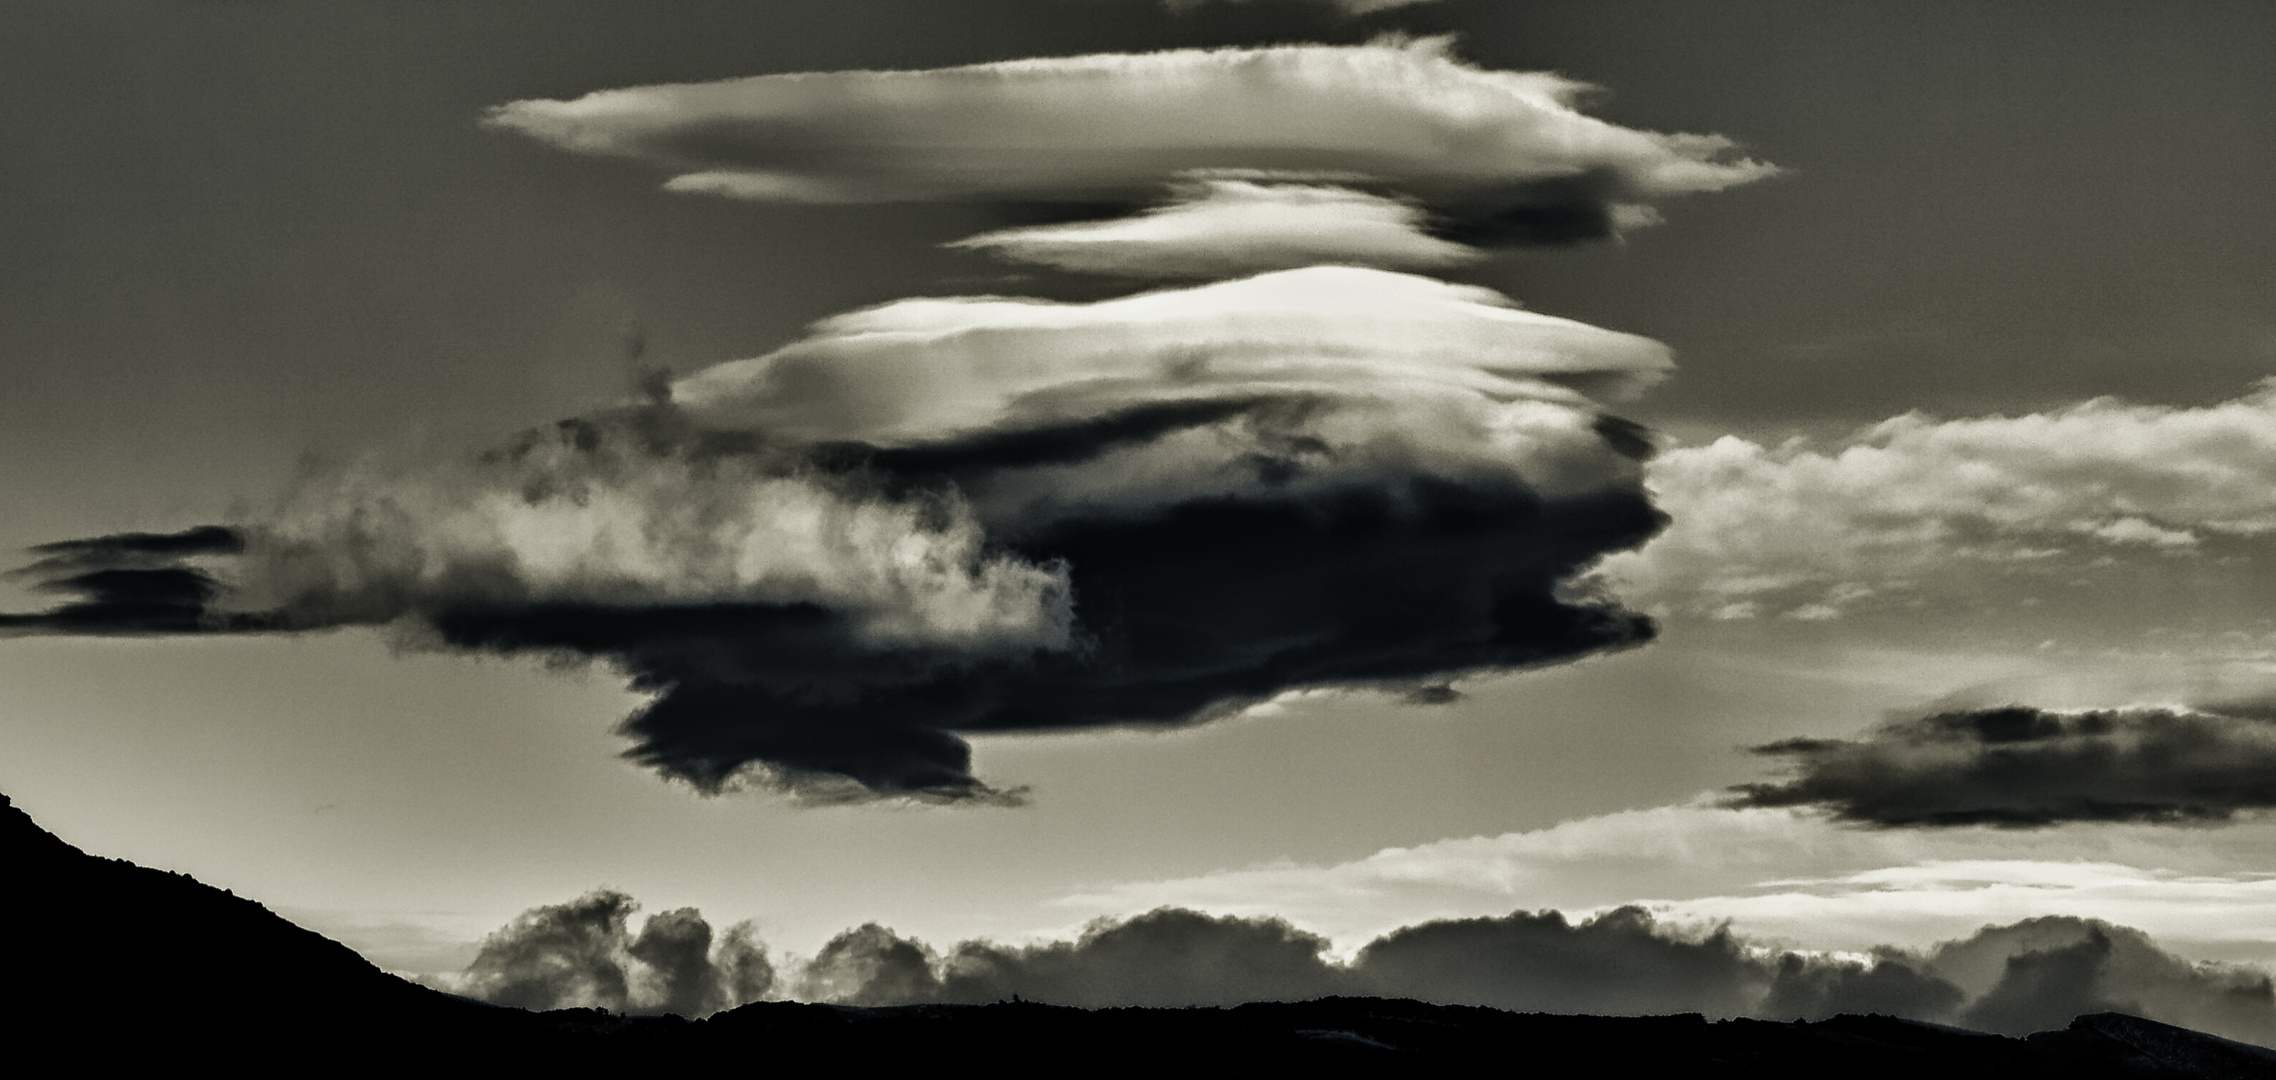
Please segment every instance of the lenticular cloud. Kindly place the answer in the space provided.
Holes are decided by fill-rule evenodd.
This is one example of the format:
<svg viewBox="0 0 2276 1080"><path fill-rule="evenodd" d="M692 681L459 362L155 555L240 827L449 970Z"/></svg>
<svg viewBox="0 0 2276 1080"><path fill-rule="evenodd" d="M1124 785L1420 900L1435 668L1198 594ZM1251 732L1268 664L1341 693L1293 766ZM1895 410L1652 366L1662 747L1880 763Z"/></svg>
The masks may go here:
<svg viewBox="0 0 2276 1080"><path fill-rule="evenodd" d="M755 777L820 799L882 793L964 798L1000 795L971 774L964 732L1184 722L1299 686L1406 685L1472 670L1536 664L1645 639L1649 624L1606 603L1566 597L1561 583L1603 552L1641 543L1661 522L1639 490L1639 437L1583 392L1648 383L1669 364L1656 342L1527 312L1488 291L1366 269L1318 268L1082 305L981 297L905 301L824 321L803 341L680 379L667 401L624 406L526 435L453 471L337 476L286 500L274 516L227 531L69 542L33 568L76 601L6 625L55 632L251 631L389 624L442 647L602 658L657 698L625 724L636 759L711 791Z"/></svg>
<svg viewBox="0 0 2276 1080"><path fill-rule="evenodd" d="M1569 243L1602 238L1655 219L1654 200L1740 185L1775 173L1773 166L1729 156L1734 144L1721 136L1640 132L1582 114L1575 103L1590 87L1551 73L1490 71L1457 60L1446 37L1344 46L1306 45L1029 59L933 70L802 73L600 91L572 100L519 100L492 111L491 125L579 153L634 159L675 171L667 189L762 201L824 203L956 200L989 203L1121 203L1134 210L1169 193L1169 202L1130 218L981 234L962 243L1018 261L1140 278L1236 274L1330 261L1397 268L1446 267L1477 256L1477 248Z"/></svg>
<svg viewBox="0 0 2276 1080"><path fill-rule="evenodd" d="M1638 546L1662 526L1640 483L1651 440L1602 408L1665 377L1671 358L1658 342L1528 311L1495 291L1386 270L1474 258L1474 249L1427 232L1455 221L1480 243L1526 234L1579 236L1641 199L1742 183L1768 167L1720 162L1721 139L1631 132L1573 112L1564 79L1469 68L1432 41L1034 60L927 72L839 72L641 88L501 107L491 122L576 151L637 157L684 170L670 187L802 200L1083 198L1172 187L1180 200L1126 224L994 234L972 244L1051 266L1204 282L1083 304L985 295L908 299L823 319L800 341L684 376L652 395L527 433L449 468L363 469L311 480L263 516L232 526L49 544L23 573L67 599L46 612L0 616L0 633L292 632L364 624L430 647L605 662L653 698L623 724L631 758L710 793L753 781L818 801L886 796L998 801L1016 797L975 777L965 734L1192 723L1298 687L1422 688L1465 673L1548 663L1648 639L1652 624L1573 582L1604 554Z"/></svg>
<svg viewBox="0 0 2276 1080"><path fill-rule="evenodd" d="M679 170L669 188L755 199L822 202L985 197L1086 197L1140 191L1199 168L1356 176L1415 189L1475 189L1595 173L1611 192L1641 198L1720 189L1764 176L1768 165L1717 160L1732 144L1720 137L1639 132L1585 116L1572 107L1583 85L1550 73L1485 71L1451 57L1449 38L1432 38L1345 47L1309 45L1027 59L932 70L815 72L601 91L572 100L524 100L495 109L490 123L576 152L632 158Z"/></svg>

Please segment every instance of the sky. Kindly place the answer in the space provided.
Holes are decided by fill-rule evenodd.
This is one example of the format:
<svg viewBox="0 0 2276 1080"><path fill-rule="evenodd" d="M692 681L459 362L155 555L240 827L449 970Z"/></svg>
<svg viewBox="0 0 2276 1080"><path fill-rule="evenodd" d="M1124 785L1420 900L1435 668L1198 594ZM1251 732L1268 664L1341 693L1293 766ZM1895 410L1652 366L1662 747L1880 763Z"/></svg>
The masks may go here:
<svg viewBox="0 0 2276 1080"><path fill-rule="evenodd" d="M721 984L852 1002L983 995L1151 935L1240 934L1281 982L1222 979L1215 994L1438 990L1431 943L1492 931L1713 951L1756 996L1800 993L1762 955L1896 956L1967 995L1917 1012L2011 1024L2021 978L2089 946L2143 1008L2268 1043L2276 1012L2254 1012L2276 958L2276 573L2276 207L2276 13L2261 3L1422 2L1058 0L388 0L18 0L0 54L1 547L21 553L0 601L0 790L67 841L246 894L396 970L499 999L704 1007L659 973L687 942ZM570 923L649 991L527 990L513 958ZM1449 995L1518 1006L1539 998L1482 983ZM1723 1005L1607 995L1603 1010ZM2172 986L2249 998L2232 1016Z"/></svg>

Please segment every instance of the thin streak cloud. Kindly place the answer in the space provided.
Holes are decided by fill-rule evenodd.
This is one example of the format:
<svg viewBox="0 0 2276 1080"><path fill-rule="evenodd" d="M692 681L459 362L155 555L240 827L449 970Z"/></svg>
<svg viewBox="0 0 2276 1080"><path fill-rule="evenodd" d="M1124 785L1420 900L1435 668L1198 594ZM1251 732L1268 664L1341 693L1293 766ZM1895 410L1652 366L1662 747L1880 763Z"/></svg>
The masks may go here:
<svg viewBox="0 0 2276 1080"><path fill-rule="evenodd" d="M1509 207L1528 202L1524 185L1587 178L1611 202L1723 189L1770 175L1772 167L1748 159L1724 160L1733 144L1717 136L1643 133L1587 117L1572 107L1585 86L1552 74L1487 71L1453 58L1447 38L1428 38L1351 46L1307 45L1030 59L921 71L815 72L601 91L572 100L524 100L496 108L489 123L574 152L636 159L676 170L670 190L794 202L1137 197L1194 170L1251 170L1297 177L1354 177L1422 193L1506 193Z"/></svg>

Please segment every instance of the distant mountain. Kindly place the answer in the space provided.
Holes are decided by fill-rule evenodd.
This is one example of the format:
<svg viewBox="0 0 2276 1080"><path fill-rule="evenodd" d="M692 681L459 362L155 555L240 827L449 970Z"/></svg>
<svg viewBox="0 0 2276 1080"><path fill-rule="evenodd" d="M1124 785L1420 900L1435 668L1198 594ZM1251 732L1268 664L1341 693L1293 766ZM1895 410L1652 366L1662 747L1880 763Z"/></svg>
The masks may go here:
<svg viewBox="0 0 2276 1080"><path fill-rule="evenodd" d="M447 1074L545 1069L577 1076L642 1068L829 1069L854 1073L1019 1069L1107 1075L1171 1068L1190 1075L1287 1069L1376 1074L1488 1067L1521 1075L1817 1078L2272 1080L2276 1053L2117 1013L2082 1016L2065 1029L2017 1039L1879 1016L1842 1016L1814 1023L1525 1014L1397 1000L1349 998L1217 1008L1084 1010L1029 1002L868 1008L763 1001L702 1019L621 1016L579 1008L538 1014L460 999L387 975L341 944L291 924L254 902L174 874L89 855L46 832L0 795L0 914L16 937L0 982L0 1043L22 1075L71 1075L211 1063L239 1072L321 1074L400 1068Z"/></svg>

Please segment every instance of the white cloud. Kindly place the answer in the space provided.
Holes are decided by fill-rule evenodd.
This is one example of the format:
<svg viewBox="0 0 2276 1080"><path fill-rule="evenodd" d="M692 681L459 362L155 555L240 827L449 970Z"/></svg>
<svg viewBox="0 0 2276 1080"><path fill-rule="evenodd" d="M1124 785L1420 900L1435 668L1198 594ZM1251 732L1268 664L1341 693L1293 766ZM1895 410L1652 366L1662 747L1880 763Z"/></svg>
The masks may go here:
<svg viewBox="0 0 2276 1080"><path fill-rule="evenodd" d="M1484 257L1479 250L1428 235L1422 228L1425 212L1410 204L1341 187L1218 179L1181 183L1173 200L1135 216L1113 220L1001 230L972 237L951 245L985 251L1009 260L1085 272L1140 277L1224 277L1324 263L1348 263L1396 269L1428 269L1459 265Z"/></svg>
<svg viewBox="0 0 2276 1080"><path fill-rule="evenodd" d="M2141 553L2187 554L2212 537L2244 538L2276 535L2276 380L2236 400L2200 408L2133 405L2105 397L2048 413L1942 421L1912 413L1865 429L1841 446L1822 449L1800 438L1772 448L1734 437L1665 453L1648 467L1648 482L1675 522L1644 550L1608 557L1600 572L1623 597L1651 608L1731 617L1759 613L1826 614L1928 590L1972 572L2075 568L2091 559Z"/></svg>
<svg viewBox="0 0 2276 1080"><path fill-rule="evenodd" d="M2196 830L2180 845L2173 830L2144 826L2065 827L2032 834L2027 854L2018 852L2014 833L1978 828L1923 833L1853 829L1801 810L1725 810L1704 799L1690 804L1620 812L1523 832L1435 841L1332 865L1267 864L1178 879L1113 884L1062 899L1060 906L1088 915L1131 913L1168 905L1246 917L1281 916L1350 948L1397 926L1434 918L1487 916L1546 907L1579 912L1641 902L1681 925L1731 920L1737 932L1815 949L1864 950L1887 943L1915 949L1992 924L2045 915L2091 915L2140 928L2189 953L2276 960L2276 879L2260 856L2276 825L2262 819L2215 833Z"/></svg>
<svg viewBox="0 0 2276 1080"><path fill-rule="evenodd" d="M1491 290L1360 268L1318 267L1082 304L990 297L906 300L826 320L807 338L763 357L720 365L674 384L674 402L706 426L746 429L794 440L842 439L891 446L1081 422L1148 406L1277 399L1309 403L1282 415L1180 432L1079 463L1072 472L1036 469L972 496L991 521L1003 499L1084 498L1138 504L1257 483L1252 463L1262 452L1297 456L1314 484L1422 472L1455 478L1517 478L1548 495L1634 487L1636 468L1593 431L1595 407L1568 383L1617 392L1653 382L1672 365L1666 348L1651 340L1526 311Z"/></svg>
<svg viewBox="0 0 2276 1080"><path fill-rule="evenodd" d="M1315 0L1313 1L1335 7L1350 15L1367 14L1432 2L1436 0ZM1173 10L1185 10L1203 6L1213 0L1165 0L1165 4ZM1220 2L1244 3L1248 0L1219 0Z"/></svg>
<svg viewBox="0 0 2276 1080"><path fill-rule="evenodd" d="M446 604L589 604L634 607L674 604L819 604L850 615L861 638L876 647L931 646L984 652L1066 647L1074 614L1064 572L989 553L982 530L965 505L950 497L896 500L739 460L700 461L641 453L616 432L582 448L575 439L544 439L476 465L416 471L370 468L309 483L251 535L246 554L233 560L219 612L279 612L296 627L381 622Z"/></svg>
<svg viewBox="0 0 2276 1080"><path fill-rule="evenodd" d="M1487 71L1452 58L1446 38L1345 46L1310 45L1028 59L922 71L777 74L707 83L646 86L598 92L570 101L525 99L494 109L489 122L573 151L636 158L679 170L669 188L755 199L822 202L949 198L1035 198L1142 192L1193 170L1239 169L1314 176L1347 175L1415 188L1463 190L1591 174L1627 200L1725 188L1775 171L1759 162L1722 160L1731 143L1719 137L1638 132L1584 116L1571 106L1583 86L1554 74Z"/></svg>

